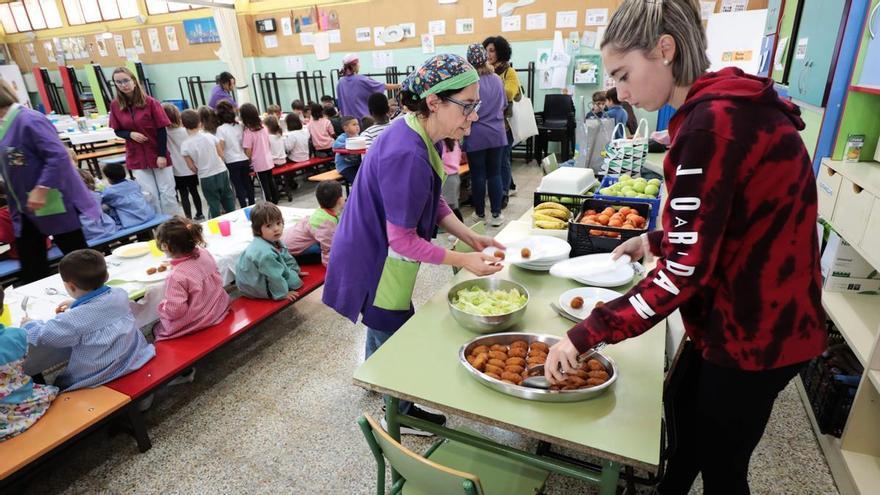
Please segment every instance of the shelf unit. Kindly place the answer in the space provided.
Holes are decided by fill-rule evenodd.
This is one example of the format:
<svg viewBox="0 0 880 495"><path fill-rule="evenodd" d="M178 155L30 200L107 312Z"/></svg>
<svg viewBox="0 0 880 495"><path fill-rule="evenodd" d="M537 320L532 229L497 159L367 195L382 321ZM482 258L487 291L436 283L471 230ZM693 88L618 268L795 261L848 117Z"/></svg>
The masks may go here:
<svg viewBox="0 0 880 495"><path fill-rule="evenodd" d="M828 316L839 330L863 366L867 369L869 366L871 354L875 346L880 328L880 297L873 295L852 294L822 291L822 304Z"/></svg>
<svg viewBox="0 0 880 495"><path fill-rule="evenodd" d="M850 88L851 91L866 93L871 94L880 95L880 86L868 85L851 85Z"/></svg>

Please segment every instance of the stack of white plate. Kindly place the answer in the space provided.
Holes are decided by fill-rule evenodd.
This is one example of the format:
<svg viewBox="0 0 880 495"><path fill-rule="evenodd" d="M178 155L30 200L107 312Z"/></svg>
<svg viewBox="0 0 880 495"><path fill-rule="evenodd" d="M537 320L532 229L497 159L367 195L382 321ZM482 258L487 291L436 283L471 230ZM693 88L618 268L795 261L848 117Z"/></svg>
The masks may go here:
<svg viewBox="0 0 880 495"><path fill-rule="evenodd" d="M568 258L571 248L567 241L555 237L539 235L534 235L507 244L504 253L504 262L524 269L536 271L547 271L555 264ZM485 249L483 253L494 256L498 249L491 247ZM528 249L529 253L528 257L523 257L523 249Z"/></svg>
<svg viewBox="0 0 880 495"><path fill-rule="evenodd" d="M635 275L635 270L631 264L628 256L615 262L611 260L611 253L599 253L572 258L555 264L550 269L551 275L563 278L570 278L583 284L599 287L618 287L630 283Z"/></svg>

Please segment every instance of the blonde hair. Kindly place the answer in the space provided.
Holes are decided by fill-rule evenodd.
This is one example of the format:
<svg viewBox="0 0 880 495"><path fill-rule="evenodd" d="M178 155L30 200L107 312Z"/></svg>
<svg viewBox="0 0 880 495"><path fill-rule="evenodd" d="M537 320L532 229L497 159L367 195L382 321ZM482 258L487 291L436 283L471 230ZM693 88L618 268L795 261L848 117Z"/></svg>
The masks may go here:
<svg viewBox="0 0 880 495"><path fill-rule="evenodd" d="M129 106L140 108L145 106L147 100L139 81L132 71L125 67L118 67L113 72L111 76L111 80L115 81L115 76L118 72L126 75L133 81L134 87L132 94L130 98L117 88L115 88L116 94L116 100L121 110L127 110Z"/></svg>
<svg viewBox="0 0 880 495"><path fill-rule="evenodd" d="M0 79L0 108L5 108L19 102L16 92L9 82L3 79Z"/></svg>
<svg viewBox="0 0 880 495"><path fill-rule="evenodd" d="M676 50L671 66L675 83L680 86L689 86L709 68L710 64L706 51L707 43L700 13L700 8L695 0L624 0L612 17L601 43L601 48L609 46L617 52L623 53L638 49L647 55L656 47L661 36L668 34L675 40Z"/></svg>

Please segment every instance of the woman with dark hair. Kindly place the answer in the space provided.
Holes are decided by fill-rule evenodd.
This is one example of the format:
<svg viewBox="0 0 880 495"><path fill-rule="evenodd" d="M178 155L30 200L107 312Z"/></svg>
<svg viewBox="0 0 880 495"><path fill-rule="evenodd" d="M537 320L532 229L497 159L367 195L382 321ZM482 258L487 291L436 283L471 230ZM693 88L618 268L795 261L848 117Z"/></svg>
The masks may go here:
<svg viewBox="0 0 880 495"><path fill-rule="evenodd" d="M116 97L111 103L109 118L109 124L118 137L125 139L126 166L132 173L141 190L149 194L152 205L156 211L169 215L181 213L181 209L176 196L175 182L167 146L167 128L171 123L158 100L145 94L134 74L126 67L117 67L111 76L117 90Z"/></svg>
<svg viewBox="0 0 880 495"><path fill-rule="evenodd" d="M232 104L234 108L237 108L237 104L234 97L233 92L235 88L235 78L230 72L224 71L219 74L215 79L216 84L212 89L209 101L208 106L215 109L217 105L220 101L228 101Z"/></svg>
<svg viewBox="0 0 880 495"><path fill-rule="evenodd" d="M513 53L509 43L503 36L493 36L485 39L482 44L488 55L488 62L494 69L496 74L500 76L502 80L507 101L507 107L504 115L509 116L510 103L520 100L521 94L520 82L516 73L509 61ZM501 164L501 177L503 194L502 207L506 207L510 191L516 191L516 186L513 180L511 166L512 156L513 138L506 119L504 123L507 134L507 142Z"/></svg>
<svg viewBox="0 0 880 495"><path fill-rule="evenodd" d="M379 92L383 93L387 90L400 90L400 84L381 83L369 77L359 74L359 57L352 52L343 57L343 64L336 90L338 107L340 115L349 115L359 119L370 115L367 101L370 95ZM316 120L320 116L313 116Z"/></svg>
<svg viewBox="0 0 880 495"><path fill-rule="evenodd" d="M323 297L323 302L354 322L360 318L367 327L366 358L371 355L414 314L411 299L420 263L443 264L462 267L480 276L496 273L500 268L491 257L481 253L484 248L492 246L503 247L491 238L476 234L458 220L440 194L446 171L436 145L446 138L460 139L469 132L480 105L478 74L462 57L447 54L432 57L402 83L401 100L412 112L392 123L366 154L333 240ZM472 247L475 252L461 253L432 244L431 239L437 225ZM401 401L401 412L443 425L446 418ZM409 428L400 428L403 433L417 433Z"/></svg>
<svg viewBox="0 0 880 495"><path fill-rule="evenodd" d="M5 81L0 80L0 167L5 185L5 192L14 234L14 241L21 264L20 283L28 283L48 276L47 237L52 236L55 243L65 254L88 247L80 223L80 212L100 222L101 209L73 166L67 149L58 137L57 131L44 115L19 104L15 90Z"/></svg>

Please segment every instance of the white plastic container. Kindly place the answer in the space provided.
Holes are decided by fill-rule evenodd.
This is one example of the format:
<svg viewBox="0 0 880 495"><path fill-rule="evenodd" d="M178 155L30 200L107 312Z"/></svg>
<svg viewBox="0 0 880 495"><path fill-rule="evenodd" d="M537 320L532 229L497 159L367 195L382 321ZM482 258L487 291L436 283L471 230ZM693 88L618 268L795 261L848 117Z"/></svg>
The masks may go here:
<svg viewBox="0 0 880 495"><path fill-rule="evenodd" d="M594 171L588 168L561 167L543 177L542 181L536 192L578 195L582 194L597 183Z"/></svg>
<svg viewBox="0 0 880 495"><path fill-rule="evenodd" d="M351 137L346 140L346 149L351 150L361 150L367 148L366 141L366 137Z"/></svg>

